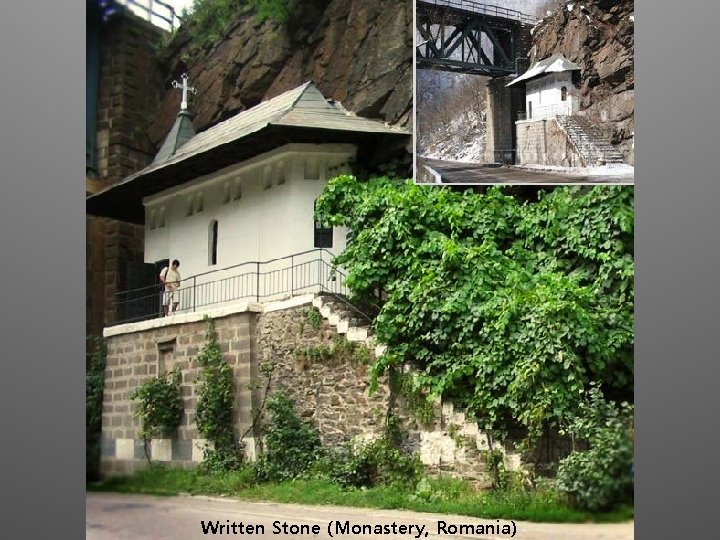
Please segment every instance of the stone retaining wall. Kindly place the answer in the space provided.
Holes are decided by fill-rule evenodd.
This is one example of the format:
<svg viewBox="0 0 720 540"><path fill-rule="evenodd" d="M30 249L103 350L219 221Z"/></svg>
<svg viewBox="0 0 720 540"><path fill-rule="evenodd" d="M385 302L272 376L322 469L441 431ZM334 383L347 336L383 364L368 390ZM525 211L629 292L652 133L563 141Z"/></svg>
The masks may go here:
<svg viewBox="0 0 720 540"><path fill-rule="evenodd" d="M175 438L152 440L150 455L153 462L169 462L180 467L189 467L201 462L203 441L198 436L195 420L196 391L195 384L198 372L198 366L195 359L205 343L206 323L201 321L167 325L163 327L113 336L109 338L103 402L101 452L101 474L106 475L132 472L147 465L143 440L139 437L140 421L133 416L137 406L130 398L132 391L149 378L179 367L182 373L181 393L184 409L181 425ZM252 415L251 368L256 319L254 313L244 312L218 319L215 323L221 351L225 360L232 366L235 380L236 412L236 432L239 436L250 428Z"/></svg>
<svg viewBox="0 0 720 540"><path fill-rule="evenodd" d="M339 447L352 439L369 440L382 436L388 410L391 406L408 435L406 449L417 452L431 474L443 473L468 479L478 484L487 484L479 451L488 446L475 423L467 422L463 413L453 412L452 406L437 404L434 425L421 425L405 407L402 397L392 395L387 382L382 380L376 393L369 396L369 367L374 353L364 344L350 344L308 303L278 310L245 307L214 319L221 352L234 371L236 400L236 435L244 435L246 457L253 460L263 444L251 427L257 415L259 426L266 425L268 418L263 409L266 398L283 391L293 401L300 417L313 423L326 447ZM121 332L109 336L103 413L101 475L126 474L147 466L143 441L139 437L140 421L133 416L137 405L129 398L132 391L148 378L178 366L182 372L183 419L178 433L173 439L153 440L150 446L150 459L184 468L196 466L202 459L202 440L198 437L194 416L198 368L195 359L205 343L206 322L181 319L178 315L177 323L172 320L125 325ZM335 346L336 355L319 354Z"/></svg>
<svg viewBox="0 0 720 540"><path fill-rule="evenodd" d="M583 159L555 119L519 121L516 124L517 140L517 151L516 164L520 165L533 164L572 167L581 167L585 166Z"/></svg>

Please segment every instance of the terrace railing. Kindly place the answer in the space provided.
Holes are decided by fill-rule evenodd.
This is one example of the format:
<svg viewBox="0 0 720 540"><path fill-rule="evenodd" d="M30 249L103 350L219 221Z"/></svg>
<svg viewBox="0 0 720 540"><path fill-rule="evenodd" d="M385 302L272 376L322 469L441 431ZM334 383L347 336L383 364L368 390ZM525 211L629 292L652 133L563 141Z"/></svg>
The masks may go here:
<svg viewBox="0 0 720 540"><path fill-rule="evenodd" d="M315 249L280 258L264 261L248 262L183 278L175 296L179 303L176 313L185 313L201 311L241 301L252 301L259 302L285 298L302 294L324 292L343 298L347 296L344 273L332 264L333 254L325 249ZM116 293L114 300L115 314L115 324L134 322L163 316L163 302L164 286L160 284Z"/></svg>

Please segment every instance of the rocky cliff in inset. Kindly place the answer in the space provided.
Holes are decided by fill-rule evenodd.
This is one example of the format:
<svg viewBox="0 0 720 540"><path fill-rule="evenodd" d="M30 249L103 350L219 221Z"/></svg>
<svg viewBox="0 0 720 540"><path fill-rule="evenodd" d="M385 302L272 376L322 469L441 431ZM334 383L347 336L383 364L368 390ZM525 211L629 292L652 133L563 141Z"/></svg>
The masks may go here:
<svg viewBox="0 0 720 540"><path fill-rule="evenodd" d="M547 16L533 29L533 47L531 51L531 62L543 59L556 53L561 53L581 67L580 93L581 97L581 112L600 128L608 139L623 153L626 162L633 164L634 100L634 4L632 0L586 0L582 2L565 2Z"/></svg>
<svg viewBox="0 0 720 540"><path fill-rule="evenodd" d="M189 74L190 82L198 91L191 101L196 129L200 131L239 112L311 80L326 97L340 101L345 108L361 116L375 118L406 127L412 125L412 42L413 0L330 0L326 2L308 2L301 12L283 25L268 19L261 23L252 13L240 15L226 29L222 38L201 46L191 36L189 31L181 29L159 59L167 74L167 88L161 108L149 127L150 137L159 144L171 126L177 113L181 95L168 84L185 71Z"/></svg>

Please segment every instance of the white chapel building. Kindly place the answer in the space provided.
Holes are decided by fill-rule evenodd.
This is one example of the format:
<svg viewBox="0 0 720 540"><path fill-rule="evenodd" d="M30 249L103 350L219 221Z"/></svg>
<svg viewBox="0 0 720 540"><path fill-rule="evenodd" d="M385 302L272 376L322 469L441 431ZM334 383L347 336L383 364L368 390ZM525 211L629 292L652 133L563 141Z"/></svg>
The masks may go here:
<svg viewBox="0 0 720 540"><path fill-rule="evenodd" d="M577 112L580 108L580 97L573 79L575 74L581 69L578 65L568 60L563 54L559 53L537 62L523 74L507 84L508 87L525 85L525 115L527 120L540 120L558 116L569 116Z"/></svg>
<svg viewBox="0 0 720 540"><path fill-rule="evenodd" d="M325 286L331 278L330 259L344 250L347 230L324 228L314 220L315 202L330 178L352 170L353 165L394 148L404 150L411 136L407 130L353 115L336 102L328 100L309 82L245 111L196 135L187 106L187 84L184 80L183 106L155 159L148 167L87 199L87 213L145 225L144 246L145 284L119 297L118 322L141 320L158 316L157 276L159 269L177 258L182 279L180 311L199 311L225 303L242 300L263 301Z"/></svg>

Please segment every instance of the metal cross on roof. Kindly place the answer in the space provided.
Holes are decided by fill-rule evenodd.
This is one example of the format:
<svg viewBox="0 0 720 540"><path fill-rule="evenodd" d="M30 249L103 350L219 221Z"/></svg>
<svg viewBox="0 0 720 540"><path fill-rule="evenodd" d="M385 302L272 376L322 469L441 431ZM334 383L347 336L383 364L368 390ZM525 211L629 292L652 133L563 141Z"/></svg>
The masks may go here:
<svg viewBox="0 0 720 540"><path fill-rule="evenodd" d="M181 106L181 110L188 110L188 91L194 94L198 93L197 92L196 88L189 86L187 82L188 80L188 76L186 73L181 75L182 83L175 81L171 83L174 88L182 88L183 92Z"/></svg>

